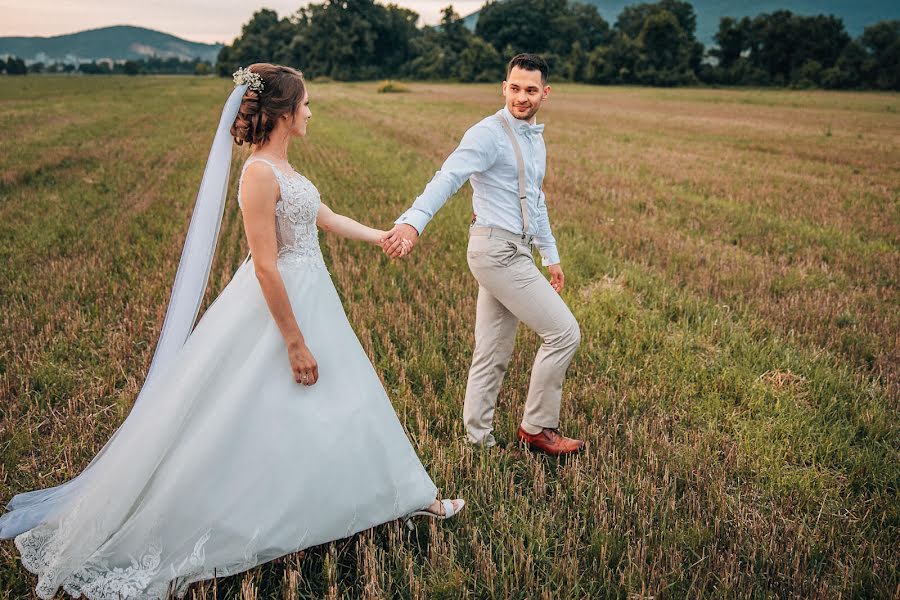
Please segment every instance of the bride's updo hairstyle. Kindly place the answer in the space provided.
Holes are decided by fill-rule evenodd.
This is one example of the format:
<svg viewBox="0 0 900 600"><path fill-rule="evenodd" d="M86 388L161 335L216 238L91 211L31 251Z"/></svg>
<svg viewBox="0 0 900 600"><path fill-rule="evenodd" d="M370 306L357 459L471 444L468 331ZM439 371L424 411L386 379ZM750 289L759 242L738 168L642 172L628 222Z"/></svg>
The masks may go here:
<svg viewBox="0 0 900 600"><path fill-rule="evenodd" d="M254 63L247 68L252 72L260 76L264 88L259 92L248 88L244 95L236 117L230 131L236 144L241 145L245 143L259 145L266 143L279 118L285 114L292 115L304 97L305 85L302 72L290 67L265 63Z"/></svg>

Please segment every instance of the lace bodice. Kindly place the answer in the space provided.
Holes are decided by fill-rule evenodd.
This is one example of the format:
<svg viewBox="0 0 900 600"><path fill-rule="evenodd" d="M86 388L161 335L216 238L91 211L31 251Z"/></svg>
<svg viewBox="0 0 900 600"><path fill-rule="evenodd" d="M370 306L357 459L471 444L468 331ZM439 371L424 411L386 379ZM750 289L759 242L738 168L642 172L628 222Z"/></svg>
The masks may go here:
<svg viewBox="0 0 900 600"><path fill-rule="evenodd" d="M278 248L278 265L307 265L321 268L324 263L319 245L316 221L320 203L320 196L316 187L304 176L294 171L285 172L266 159L258 157L251 157L246 160L242 169L238 192L238 202L242 209L241 185L246 167L255 162L263 162L271 168L279 185L280 195L275 207L276 233Z"/></svg>

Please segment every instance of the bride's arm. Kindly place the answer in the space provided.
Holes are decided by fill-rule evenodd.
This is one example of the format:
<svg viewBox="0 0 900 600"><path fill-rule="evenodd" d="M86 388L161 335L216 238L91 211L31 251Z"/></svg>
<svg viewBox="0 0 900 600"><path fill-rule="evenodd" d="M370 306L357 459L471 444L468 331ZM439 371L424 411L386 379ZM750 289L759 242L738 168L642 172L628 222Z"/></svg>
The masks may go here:
<svg viewBox="0 0 900 600"><path fill-rule="evenodd" d="M282 278L277 266L277 243L275 227L275 206L279 192L278 184L271 170L262 164L253 164L248 167L244 174L241 187L242 212L245 231L252 256L255 273L270 312L279 329L287 347L289 358L296 381L311 385L318 379L317 364L306 344L297 322Z"/></svg>
<svg viewBox="0 0 900 600"><path fill-rule="evenodd" d="M336 213L322 202L318 211L317 222L318 227L324 230L346 238L364 241L375 244L379 244L382 238L387 232L382 230L378 230L364 225L348 217Z"/></svg>

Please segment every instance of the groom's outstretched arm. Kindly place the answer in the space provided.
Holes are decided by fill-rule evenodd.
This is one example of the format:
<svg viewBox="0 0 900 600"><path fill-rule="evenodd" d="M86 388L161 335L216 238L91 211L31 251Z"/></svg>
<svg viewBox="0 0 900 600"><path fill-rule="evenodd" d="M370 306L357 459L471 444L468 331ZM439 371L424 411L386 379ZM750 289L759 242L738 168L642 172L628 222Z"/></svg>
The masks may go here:
<svg viewBox="0 0 900 600"><path fill-rule="evenodd" d="M395 258L402 254L402 242L405 238L413 246L418 237L435 214L472 174L486 170L496 161L498 150L496 143L496 137L486 124L479 123L468 130L457 148L447 159L409 209L395 221L395 227L389 231L382 245L385 252Z"/></svg>

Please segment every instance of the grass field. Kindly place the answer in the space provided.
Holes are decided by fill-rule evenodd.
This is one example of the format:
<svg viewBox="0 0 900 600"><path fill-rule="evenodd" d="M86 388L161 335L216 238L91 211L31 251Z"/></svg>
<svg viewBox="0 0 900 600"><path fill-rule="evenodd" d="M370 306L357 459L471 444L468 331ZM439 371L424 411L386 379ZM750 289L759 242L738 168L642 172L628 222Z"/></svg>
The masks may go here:
<svg viewBox="0 0 900 600"><path fill-rule="evenodd" d="M563 431L589 440L589 452L566 463L533 456L514 443L537 338L522 329L497 413L499 448L480 452L464 444L460 410L472 345L476 287L464 261L470 192L468 186L436 216L409 260L391 262L370 246L323 237L323 250L351 321L384 381L407 432L439 488L469 501L464 517L443 527L421 522L413 534L395 523L191 589L191 598L409 597L462 598L900 597L900 154L900 96L863 93L605 88L559 85L541 113L549 155L545 190L568 281L564 296L582 325L583 343L570 369L563 401ZM213 78L5 78L0 89L0 412L0 498L65 481L81 471L126 416L150 360L212 134L230 84ZM315 182L331 208L384 229L413 200L469 125L502 106L497 86L413 84L407 94L376 94L376 84L312 84L311 136L293 149L292 163ZM224 287L247 251L232 184L208 299ZM20 566L12 542L0 544L0 598L30 598L35 579Z"/></svg>

